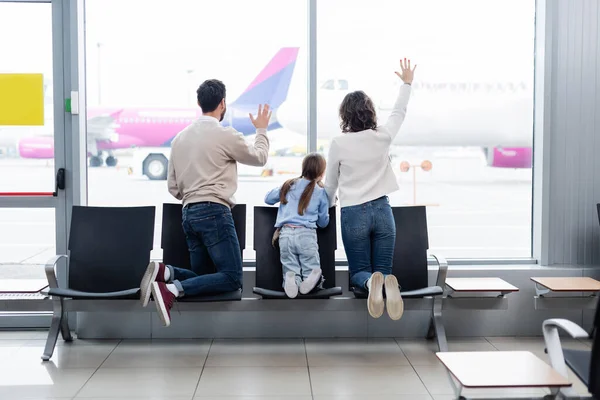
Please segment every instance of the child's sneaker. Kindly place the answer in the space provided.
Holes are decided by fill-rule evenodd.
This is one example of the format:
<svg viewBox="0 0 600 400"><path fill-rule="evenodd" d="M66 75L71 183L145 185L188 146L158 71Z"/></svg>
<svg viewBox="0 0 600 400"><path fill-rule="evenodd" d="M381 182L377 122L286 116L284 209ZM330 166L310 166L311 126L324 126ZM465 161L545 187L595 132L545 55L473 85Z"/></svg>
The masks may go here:
<svg viewBox="0 0 600 400"><path fill-rule="evenodd" d="M310 293L321 280L322 272L321 268L317 268L312 270L308 277L302 282L299 288L300 293L304 295Z"/></svg>
<svg viewBox="0 0 600 400"><path fill-rule="evenodd" d="M298 294L298 286L296 282L296 277L294 273L290 271L286 273L284 285L284 290L286 294L289 298L296 298Z"/></svg>

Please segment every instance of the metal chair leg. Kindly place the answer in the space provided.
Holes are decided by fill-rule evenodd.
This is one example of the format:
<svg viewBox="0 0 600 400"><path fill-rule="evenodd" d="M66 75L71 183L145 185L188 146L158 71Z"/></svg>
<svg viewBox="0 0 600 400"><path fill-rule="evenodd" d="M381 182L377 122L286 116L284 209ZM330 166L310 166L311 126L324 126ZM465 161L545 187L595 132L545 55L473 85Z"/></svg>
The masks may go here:
<svg viewBox="0 0 600 400"><path fill-rule="evenodd" d="M430 321L427 334L426 337L427 340L433 340L435 337L435 330L433 314L430 318Z"/></svg>
<svg viewBox="0 0 600 400"><path fill-rule="evenodd" d="M444 352L448 352L448 347L445 329L442 318L442 310L443 298L441 297L434 298L433 311L433 320L439 351Z"/></svg>
<svg viewBox="0 0 600 400"><path fill-rule="evenodd" d="M59 333L61 329L64 316L62 299L58 298L53 299L53 315L51 325L49 330L44 352L41 358L44 361L49 361L53 354L55 348Z"/></svg>
<svg viewBox="0 0 600 400"><path fill-rule="evenodd" d="M65 314L67 313L63 313L63 315L60 327L62 337L65 342L69 342L73 341L73 339L68 322L68 315ZM61 302L63 301L61 298Z"/></svg>

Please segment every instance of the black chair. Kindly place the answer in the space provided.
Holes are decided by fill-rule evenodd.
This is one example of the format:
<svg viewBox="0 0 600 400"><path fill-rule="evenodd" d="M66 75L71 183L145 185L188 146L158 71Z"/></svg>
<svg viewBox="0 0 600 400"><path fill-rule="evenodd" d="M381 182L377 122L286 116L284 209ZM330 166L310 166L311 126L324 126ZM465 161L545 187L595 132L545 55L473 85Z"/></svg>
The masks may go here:
<svg viewBox="0 0 600 400"><path fill-rule="evenodd" d="M163 208L162 225L161 246L163 250L163 263L174 266L181 268L191 269L189 251L182 225L182 204L176 204L164 203ZM245 247L246 217L246 204L239 204L232 208L232 214L236 231L240 245L240 253L242 254ZM236 291L212 295L200 296L186 296L179 299L180 302L206 302L229 301L239 301L242 297L242 290L236 290ZM216 269L214 263L211 262L203 266L200 275L215 273Z"/></svg>
<svg viewBox="0 0 600 400"><path fill-rule="evenodd" d="M600 324L600 297L598 303L596 310L593 327L591 336L578 325L568 320L562 319L555 319L545 320L543 324L543 331L545 343L550 359L551 366L563 376L568 377L567 366L571 369L580 380L585 384L589 392L595 397L585 397L590 398L600 399L600 336L599 332ZM586 350L563 349L560 342L558 327L567 332L572 338L592 338L592 350ZM564 388L559 391L565 398L579 398L576 392L573 388Z"/></svg>
<svg viewBox="0 0 600 400"><path fill-rule="evenodd" d="M396 228L396 237L392 272L396 277L402 290L401 294L405 298L421 298L427 296L442 296L447 270L447 264L442 258L434 256L439 266L438 278L435 286L429 286L428 279L428 257L427 252L429 248L426 212L425 206L416 206L414 207L393 207L392 211L394 216ZM368 292L363 288L350 287L357 298L367 298Z"/></svg>
<svg viewBox="0 0 600 400"><path fill-rule="evenodd" d="M254 207L254 248L256 252L256 287L252 290L255 294L259 295L264 299L288 299L282 287L283 276L278 243L275 248L271 245L278 209L277 207ZM298 299L325 299L342 294L342 288L335 286L335 251L337 247L336 226L336 216L335 207L329 208L330 222L326 228L317 230L321 268L325 280L322 289L316 289L306 295L298 294Z"/></svg>
<svg viewBox="0 0 600 400"><path fill-rule="evenodd" d="M139 298L139 284L149 262L153 243L155 212L155 207L132 207L122 208L73 206L69 242L69 256L63 255L54 257L46 264L45 269L50 288L48 294L53 298L54 312L42 360L48 361L52 356L60 330L65 341L72 340L64 309L64 298L76 300L107 300ZM63 257L68 257L68 287L59 287L55 271L56 263Z"/></svg>
<svg viewBox="0 0 600 400"><path fill-rule="evenodd" d="M396 277L401 288L402 297L406 299L416 299L428 297L434 297L431 321L428 333L428 339L437 336L438 344L440 351L447 351L447 344L444 326L442 320L442 300L448 266L446 260L442 257L430 254L437 262L438 270L436 285L430 286L428 280L428 251L429 247L426 210L426 206L413 206L409 207L392 207L396 228L396 237L392 272ZM356 298L368 298L368 291L364 288L350 287Z"/></svg>

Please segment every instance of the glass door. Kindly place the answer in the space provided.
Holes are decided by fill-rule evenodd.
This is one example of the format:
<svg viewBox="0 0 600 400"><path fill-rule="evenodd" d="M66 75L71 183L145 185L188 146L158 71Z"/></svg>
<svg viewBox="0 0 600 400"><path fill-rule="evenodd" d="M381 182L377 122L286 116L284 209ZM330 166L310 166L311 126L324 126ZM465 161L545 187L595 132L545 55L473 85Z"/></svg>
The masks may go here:
<svg viewBox="0 0 600 400"><path fill-rule="evenodd" d="M59 74L60 82L56 82L53 74L55 59L62 59L61 46L55 46L53 40L61 40L58 26L53 30L53 6L51 2L0 1L0 284L19 290L45 278L43 264L53 255L66 251L65 220L65 196L63 191L57 189L56 175L65 163L64 139L65 135L64 122L55 118L54 87L64 84ZM0 315L0 327L11 326L36 326L31 320L14 323L15 314ZM39 320L44 325L50 320L45 317Z"/></svg>

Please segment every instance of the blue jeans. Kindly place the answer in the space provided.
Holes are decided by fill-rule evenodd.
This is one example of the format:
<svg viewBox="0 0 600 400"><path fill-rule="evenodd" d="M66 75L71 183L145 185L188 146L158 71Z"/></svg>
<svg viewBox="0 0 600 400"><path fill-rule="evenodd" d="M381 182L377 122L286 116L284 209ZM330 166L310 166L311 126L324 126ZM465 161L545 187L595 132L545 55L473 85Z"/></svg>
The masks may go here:
<svg viewBox="0 0 600 400"><path fill-rule="evenodd" d="M392 273L393 258L396 233L395 222L388 197L384 197L359 205L341 208L341 220L342 238L349 266L350 282L351 287L366 289L366 282L374 272L381 272L384 276Z"/></svg>
<svg viewBox="0 0 600 400"><path fill-rule="evenodd" d="M283 281L285 284L285 276L287 272L294 272L296 279L296 284L299 286L310 274L314 270L320 268L320 260L316 229L301 227L293 227L283 226L279 235L280 257L283 269Z"/></svg>
<svg viewBox="0 0 600 400"><path fill-rule="evenodd" d="M237 290L241 288L243 279L242 260L239 244L230 208L217 203L206 202L186 206L183 210L183 226L190 253L191 270L169 266L174 283L182 295L193 296L223 293ZM211 258L216 268L216 272L199 276L198 272Z"/></svg>

